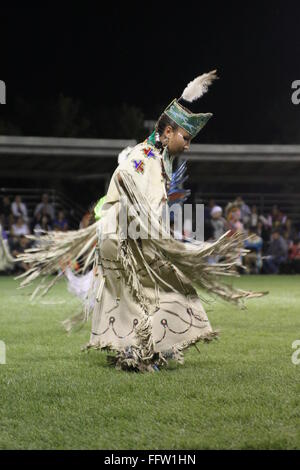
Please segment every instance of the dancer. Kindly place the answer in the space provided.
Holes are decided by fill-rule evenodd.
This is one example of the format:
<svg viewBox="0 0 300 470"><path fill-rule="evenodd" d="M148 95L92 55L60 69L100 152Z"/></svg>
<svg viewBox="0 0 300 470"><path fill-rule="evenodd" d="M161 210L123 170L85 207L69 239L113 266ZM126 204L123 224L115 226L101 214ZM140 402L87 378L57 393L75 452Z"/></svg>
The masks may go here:
<svg viewBox="0 0 300 470"><path fill-rule="evenodd" d="M90 295L93 299L88 305L81 320L88 320L92 303L92 332L87 348L105 349L114 352L112 361L118 368L144 371L155 370L172 359L183 363L183 350L200 341L209 341L218 336L211 326L196 288L201 288L228 301L237 302L244 298L263 295L237 289L221 281L220 275L236 275L235 263L239 262L244 238L241 232L228 237L227 233L214 243L195 242L183 243L170 236L163 224L163 213L166 203L186 199L189 193L177 187L184 177L184 167L174 174L172 170L173 158L188 149L191 141L206 124L211 117L211 113L195 113L195 106L208 87L216 78L216 70L198 77L187 85L180 99L173 100L160 117L152 136L128 151L127 156L114 172L100 213L101 219L90 227L75 232L59 233L49 233L44 239L47 248L39 251L30 251L22 257L33 266L21 285L26 285L36 278L42 276L42 284L38 286L34 294L47 292L56 279L47 284L44 275L54 273L60 263L71 259L81 260L82 272L93 264L93 274ZM123 203L125 199L128 205L125 217L128 234L123 231ZM223 261L218 263L208 263L212 257ZM149 236L150 226L159 236ZM67 322L68 327L79 320L78 317Z"/></svg>

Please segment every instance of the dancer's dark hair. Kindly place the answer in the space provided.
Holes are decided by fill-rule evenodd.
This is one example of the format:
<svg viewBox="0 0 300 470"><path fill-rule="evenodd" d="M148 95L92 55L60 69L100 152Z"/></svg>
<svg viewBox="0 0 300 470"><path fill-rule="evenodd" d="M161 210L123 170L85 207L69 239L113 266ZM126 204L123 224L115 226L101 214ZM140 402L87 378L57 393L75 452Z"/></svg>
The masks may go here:
<svg viewBox="0 0 300 470"><path fill-rule="evenodd" d="M156 131L161 136L167 126L171 126L171 127L175 132L179 126L168 116L164 113L163 113L158 120L155 127Z"/></svg>
<svg viewBox="0 0 300 470"><path fill-rule="evenodd" d="M170 118L164 113L163 113L158 120L155 127L156 132L159 136L160 137L163 133L167 126L171 126L171 127L174 131L178 129L180 127ZM163 150L163 145L161 141L157 139L155 145L155 147L159 149L159 150Z"/></svg>

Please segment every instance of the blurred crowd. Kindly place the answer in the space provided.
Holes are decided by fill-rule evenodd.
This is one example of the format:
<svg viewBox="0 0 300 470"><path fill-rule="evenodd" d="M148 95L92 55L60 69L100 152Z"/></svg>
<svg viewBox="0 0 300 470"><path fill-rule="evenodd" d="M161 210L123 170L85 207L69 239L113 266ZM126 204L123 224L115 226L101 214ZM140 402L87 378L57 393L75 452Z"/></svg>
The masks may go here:
<svg viewBox="0 0 300 470"><path fill-rule="evenodd" d="M245 233L248 237L245 243L245 248L249 251L242 260L244 272L256 274L300 273L300 228L275 204L269 214L261 214L255 205L250 207L239 195L234 201L229 203L224 209L211 198L204 207L205 228L205 241L214 241L224 234L229 231L229 235L239 232ZM44 194L31 215L22 199L18 194L12 202L8 196L4 196L0 202L0 228L1 236L0 257L4 258L3 252L6 251L6 261L10 256L15 257L31 246L33 242L25 236L33 234L39 237L46 231L57 230L66 232L69 228L69 223L62 209L58 210L56 215L53 205L49 202L49 194ZM11 263L10 268L19 273L27 270L31 267L23 263ZM92 214L90 210L83 216L79 228L86 228L91 222ZM1 265L0 259L0 271L5 271Z"/></svg>
<svg viewBox="0 0 300 470"><path fill-rule="evenodd" d="M21 195L16 195L13 201L5 195L0 202L0 225L2 244L2 251L5 250L14 257L24 252L24 250L32 245L32 241L25 236L33 234L39 237L46 231L56 230L61 231L68 231L68 221L63 210L59 209L56 215L54 207L49 201L49 195L45 193L42 196L41 201L37 204L32 213L30 213L26 205L22 200ZM14 263L10 268L17 272L22 272L31 268L24 263Z"/></svg>
<svg viewBox="0 0 300 470"><path fill-rule="evenodd" d="M239 195L234 201L229 203L224 209L215 203L212 198L204 208L205 218L205 239L208 241L214 241L229 230L231 235L237 231L243 232L249 236L245 244L245 248L249 251L243 259L244 268L246 272L256 274L300 273L300 230L286 214L275 204L269 214L263 214L259 212L256 205L250 207Z"/></svg>

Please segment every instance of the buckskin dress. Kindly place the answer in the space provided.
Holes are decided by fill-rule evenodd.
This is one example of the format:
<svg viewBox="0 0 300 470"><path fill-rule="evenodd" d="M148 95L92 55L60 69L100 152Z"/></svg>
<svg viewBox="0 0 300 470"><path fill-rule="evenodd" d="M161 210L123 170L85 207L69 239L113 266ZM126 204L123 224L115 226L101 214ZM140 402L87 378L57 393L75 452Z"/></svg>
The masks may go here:
<svg viewBox="0 0 300 470"><path fill-rule="evenodd" d="M227 300L234 300L255 295L249 292L234 289L216 279L216 274L233 274L234 265L240 254L241 245L239 235L233 238L223 237L214 244L204 243L200 244L184 243L173 238L165 239L140 238L134 239L120 232L118 224L113 223L120 209L120 198L126 196L129 206L133 205L132 217L128 216L127 224L134 223L140 227L144 224L140 213L145 212L161 227L163 207L167 200L168 170L171 164L167 151L162 154L148 138L132 150L127 160L116 169L111 180L98 229L99 236L94 290L96 294L96 300L92 317L92 330L88 347L113 350L117 352L115 359L116 367L146 370L155 365L161 365L172 359L183 362L183 349L201 340L209 341L217 335L213 330L194 285L220 295ZM214 254L227 259L225 264L211 264L207 262L209 256Z"/></svg>
<svg viewBox="0 0 300 470"><path fill-rule="evenodd" d="M64 322L67 329L73 325L92 316L91 336L86 348L104 349L115 352L109 357L117 368L145 371L152 370L165 364L171 359L183 363L183 350L199 341L210 341L218 335L212 328L197 292L200 287L204 292L238 304L245 298L260 296L264 293L239 290L222 281L222 277L236 275L236 265L240 262L245 236L239 232L231 236L225 234L214 243L198 242L184 243L167 234L163 222L163 211L168 199L168 189L172 173L172 160L167 150L158 150L152 137L132 149L126 161L119 165L112 176L105 202L102 207L100 220L87 228L68 232L49 232L43 236L43 243L30 249L18 258L31 264L31 269L19 277L25 277L20 286L26 286L36 279L42 279L32 295L45 295L61 275L61 270L73 260L80 261L83 273L92 265L94 270L84 280L91 279L85 310L80 314ZM122 202L126 198L128 209L125 219L129 230L125 234L119 216ZM130 227L132 223L136 233L146 233L151 225L160 236L131 236ZM50 274L50 282L45 282ZM76 284L81 283L78 277Z"/></svg>

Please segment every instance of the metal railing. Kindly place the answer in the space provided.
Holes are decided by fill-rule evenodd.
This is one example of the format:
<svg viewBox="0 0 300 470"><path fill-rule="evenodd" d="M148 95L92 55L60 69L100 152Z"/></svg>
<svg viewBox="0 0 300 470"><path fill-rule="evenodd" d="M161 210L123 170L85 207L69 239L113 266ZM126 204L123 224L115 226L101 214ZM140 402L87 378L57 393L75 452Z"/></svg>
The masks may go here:
<svg viewBox="0 0 300 470"><path fill-rule="evenodd" d="M34 209L41 200L42 194L47 193L49 196L49 202L53 205L56 212L59 208L63 209L69 221L72 228L77 228L83 216L87 210L81 206L61 191L49 188L0 188L0 198L5 195L9 196L12 203L15 195L20 195L23 201L26 205L29 213L29 217L33 218ZM285 193L281 194L271 193L264 194L258 193L243 193L242 198L248 206L256 205L259 214L268 215L271 211L273 206L276 205L289 217L296 223L300 225L300 193ZM214 199L216 204L220 205L224 210L228 203L234 201L238 195L237 193L220 193L196 192L193 199L195 203L203 203L207 204L210 199Z"/></svg>

